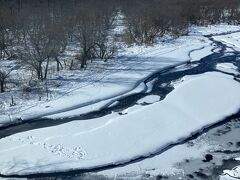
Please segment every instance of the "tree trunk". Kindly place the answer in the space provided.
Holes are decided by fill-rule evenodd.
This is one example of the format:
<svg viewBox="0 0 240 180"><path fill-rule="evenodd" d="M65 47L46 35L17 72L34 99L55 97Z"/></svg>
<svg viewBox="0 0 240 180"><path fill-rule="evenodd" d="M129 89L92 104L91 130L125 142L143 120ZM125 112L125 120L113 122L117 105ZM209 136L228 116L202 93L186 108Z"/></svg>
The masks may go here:
<svg viewBox="0 0 240 180"><path fill-rule="evenodd" d="M50 58L48 56L47 61L47 62L44 75L44 79L47 79L48 69Z"/></svg>
<svg viewBox="0 0 240 180"><path fill-rule="evenodd" d="M43 73L42 62L38 62L38 66L36 70L38 79L39 80L43 81Z"/></svg>
<svg viewBox="0 0 240 180"><path fill-rule="evenodd" d="M81 60L81 68L83 69L85 67L87 59L88 53L86 49L85 50L84 48L83 53Z"/></svg>
<svg viewBox="0 0 240 180"><path fill-rule="evenodd" d="M85 67L86 63L86 59L87 58L83 57L81 63L81 68L83 69Z"/></svg>
<svg viewBox="0 0 240 180"><path fill-rule="evenodd" d="M3 49L1 47L0 54L0 59L4 58L3 57Z"/></svg>
<svg viewBox="0 0 240 180"><path fill-rule="evenodd" d="M58 60L56 60L57 64L57 72L61 71L60 70L60 64Z"/></svg>
<svg viewBox="0 0 240 180"><path fill-rule="evenodd" d="M57 72L61 71L60 70L60 66L62 70L63 69L63 65L61 63L58 59L59 58L55 57L55 60L57 64Z"/></svg>
<svg viewBox="0 0 240 180"><path fill-rule="evenodd" d="M72 60L71 59L71 63L69 69L70 70L72 70L74 61Z"/></svg>
<svg viewBox="0 0 240 180"><path fill-rule="evenodd" d="M39 80L43 79L41 78L41 74L42 74L40 69L37 69L37 76L38 80Z"/></svg>
<svg viewBox="0 0 240 180"><path fill-rule="evenodd" d="M0 89L1 93L5 92L4 87L4 81L2 81L4 80L0 81Z"/></svg>

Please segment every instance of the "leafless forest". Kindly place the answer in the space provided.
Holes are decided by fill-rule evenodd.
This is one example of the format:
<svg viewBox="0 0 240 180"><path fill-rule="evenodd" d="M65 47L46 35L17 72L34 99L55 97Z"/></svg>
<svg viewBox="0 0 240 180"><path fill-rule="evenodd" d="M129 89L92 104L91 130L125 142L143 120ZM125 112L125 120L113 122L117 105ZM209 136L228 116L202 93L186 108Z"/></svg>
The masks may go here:
<svg viewBox="0 0 240 180"><path fill-rule="evenodd" d="M11 88L15 86L24 86L18 80L18 76L11 76L12 72L17 69L22 69L29 74L27 81L24 85L26 91L31 91L31 87L35 86L36 82L44 82L48 77L50 73L55 73L64 69L72 70L77 69L84 69L95 60L99 60L106 61L115 57L118 51L118 42L129 46L134 45L149 45L153 44L160 38L167 34L176 37L183 35L187 35L188 29L191 25L204 25L222 23L238 24L240 16L240 0L131 0L36 0L0 0L0 88L1 92L11 91ZM70 59L62 61L59 58L69 44L79 44L79 53ZM125 28L123 33L114 33L114 29L118 28L120 18Z"/></svg>

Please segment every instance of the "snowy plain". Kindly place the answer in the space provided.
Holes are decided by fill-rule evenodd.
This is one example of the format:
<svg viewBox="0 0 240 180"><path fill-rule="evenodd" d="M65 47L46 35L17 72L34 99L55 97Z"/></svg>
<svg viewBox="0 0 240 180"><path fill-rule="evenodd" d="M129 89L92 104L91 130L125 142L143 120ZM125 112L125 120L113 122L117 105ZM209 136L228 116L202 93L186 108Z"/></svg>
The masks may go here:
<svg viewBox="0 0 240 180"><path fill-rule="evenodd" d="M162 150L172 144L184 140L193 134L202 130L202 128L207 127L222 120L226 117L239 111L240 104L239 99L240 84L234 80L232 76L216 72L212 72L199 75L191 76L187 76L183 82L178 84L175 90L170 93L163 101L147 106L140 107L131 112L126 115L113 114L99 118L83 121L75 121L64 124L58 126L33 130L13 135L0 140L0 146L3 147L0 151L0 173L7 175L16 174L20 175L45 172L65 171L77 169L89 169L108 166L113 164L116 165L128 162L142 157L146 157ZM227 90L228 94L224 94Z"/></svg>

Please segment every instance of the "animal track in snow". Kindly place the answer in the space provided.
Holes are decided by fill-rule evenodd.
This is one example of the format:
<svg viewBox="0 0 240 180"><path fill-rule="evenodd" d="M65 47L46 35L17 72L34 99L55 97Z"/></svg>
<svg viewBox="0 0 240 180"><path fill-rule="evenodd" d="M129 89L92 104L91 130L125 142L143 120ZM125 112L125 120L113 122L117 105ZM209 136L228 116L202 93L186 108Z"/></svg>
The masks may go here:
<svg viewBox="0 0 240 180"><path fill-rule="evenodd" d="M64 146L63 144L56 144L58 145L49 144L45 142L40 142L36 141L36 137L32 136L27 136L26 138L22 138L14 137L8 139L11 141L25 143L32 145L38 146L42 148L55 155L57 155L63 157L67 157L68 159L72 159L79 160L84 159L85 155L86 157L86 152L80 147L69 148Z"/></svg>
<svg viewBox="0 0 240 180"><path fill-rule="evenodd" d="M80 147L76 147L72 149L70 148L65 147L63 144L52 145L45 143L43 143L43 148L49 150L49 152L53 153L53 154L66 157L70 159L75 159L77 160L84 159L85 155L86 157L86 152Z"/></svg>

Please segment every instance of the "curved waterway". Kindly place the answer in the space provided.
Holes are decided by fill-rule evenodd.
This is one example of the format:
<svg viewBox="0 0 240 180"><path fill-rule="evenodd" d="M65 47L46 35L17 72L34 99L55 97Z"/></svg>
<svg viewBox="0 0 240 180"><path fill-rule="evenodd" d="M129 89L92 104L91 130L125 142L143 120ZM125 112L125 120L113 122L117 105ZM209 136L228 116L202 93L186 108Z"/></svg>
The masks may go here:
<svg viewBox="0 0 240 180"><path fill-rule="evenodd" d="M45 127L55 126L75 120L85 120L104 116L113 112L117 112L121 113L123 110L135 105L139 99L141 99L149 95L157 95L161 97L161 100L165 98L174 88L171 82L176 81L187 75L194 75L201 74L207 72L216 71L215 66L219 63L232 63L240 69L240 61L236 60L240 57L240 52L235 51L231 51L231 53L227 53L227 49L228 47L224 44L213 39L212 36L207 36L213 43L215 48L212 50L212 54L208 56L203 58L199 61L195 62L190 62L183 65L178 66L165 69L156 73L146 80L145 84L153 83L153 86L151 92L145 92L128 96L118 100L117 104L113 106L107 107L101 110L82 115L72 118L67 118L54 120L46 119L37 120L33 120L16 125L11 125L7 127L0 128L0 139L17 133ZM153 155L151 157L158 155L177 145L187 143L192 140L200 136L204 133L207 133L212 130L223 127L228 123L237 119L239 125L240 113L236 114L227 118L221 122L205 129L200 133L194 135L188 139L178 143L170 145L164 149ZM60 179L73 179L73 177L80 177L86 176L81 173L94 172L102 170L117 167L115 166L110 166L103 168L86 171L74 171L61 173L43 174L32 175L27 177L31 178L48 177L57 177ZM126 164L133 163L145 159L140 157L139 159L132 161ZM211 172L216 174L219 173L219 170L216 169ZM93 176L92 179L100 179L103 177L97 177ZM201 179L201 177L198 173L199 177L196 176L197 179ZM190 177L194 176L191 173L189 176ZM147 103L142 105L148 105Z"/></svg>

